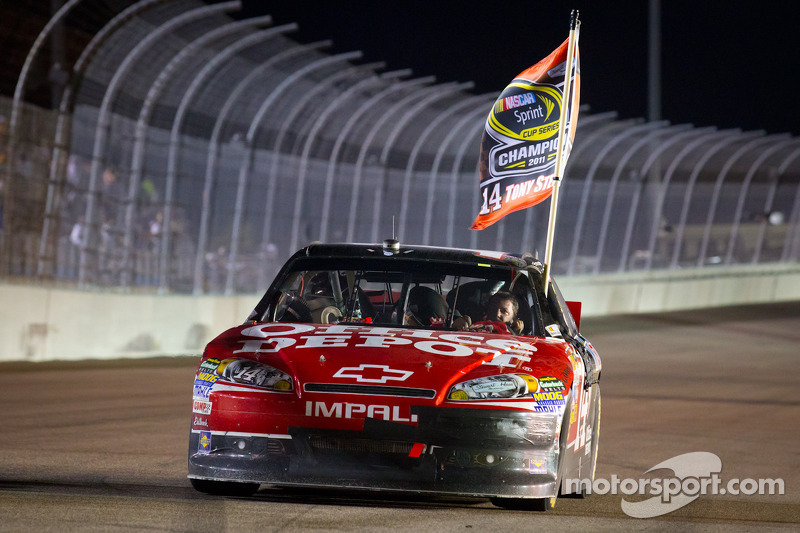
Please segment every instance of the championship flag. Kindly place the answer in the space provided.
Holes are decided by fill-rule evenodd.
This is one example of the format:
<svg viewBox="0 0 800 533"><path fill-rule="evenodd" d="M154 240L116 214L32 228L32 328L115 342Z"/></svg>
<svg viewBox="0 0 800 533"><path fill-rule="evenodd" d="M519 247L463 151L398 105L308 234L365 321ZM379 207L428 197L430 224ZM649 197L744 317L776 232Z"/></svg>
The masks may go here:
<svg viewBox="0 0 800 533"><path fill-rule="evenodd" d="M495 223L508 214L533 206L547 199L553 191L554 180L559 180L569 155L576 129L579 103L580 77L579 59L577 45L578 29L577 14L573 12L572 30L569 38L548 56L535 65L523 71L506 87L494 104L487 119L481 141L480 162L480 176L481 208L470 229L481 230ZM575 58L568 72L568 54ZM559 152L561 153L561 165L556 165Z"/></svg>

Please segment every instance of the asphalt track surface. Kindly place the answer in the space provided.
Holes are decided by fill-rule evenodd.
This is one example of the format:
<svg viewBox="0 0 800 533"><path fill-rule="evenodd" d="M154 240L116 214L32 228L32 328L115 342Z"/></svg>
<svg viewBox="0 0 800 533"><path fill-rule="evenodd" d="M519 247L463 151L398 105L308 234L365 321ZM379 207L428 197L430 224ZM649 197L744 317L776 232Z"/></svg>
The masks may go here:
<svg viewBox="0 0 800 533"><path fill-rule="evenodd" d="M592 495L585 500L560 498L554 511L543 513L502 510L485 500L310 490L286 490L265 486L252 498L215 497L196 493L186 480L186 456L195 358L173 358L100 362L0 363L0 404L2 411L0 451L0 531L414 531L419 532L567 530L668 530L681 531L798 530L800 519L800 302L652 315L622 316L585 320L582 329L603 356L601 433L597 478L641 478L652 466L683 453L704 451L721 457L723 482L735 479L784 479L785 495L706 495L669 514L647 519L629 518L621 509L622 494Z"/></svg>

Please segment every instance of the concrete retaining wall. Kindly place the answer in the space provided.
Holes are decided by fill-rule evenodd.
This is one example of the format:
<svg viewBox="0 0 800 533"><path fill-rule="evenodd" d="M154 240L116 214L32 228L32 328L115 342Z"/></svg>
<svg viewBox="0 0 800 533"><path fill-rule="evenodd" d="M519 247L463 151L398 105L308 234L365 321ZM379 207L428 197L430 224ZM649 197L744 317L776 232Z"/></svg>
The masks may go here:
<svg viewBox="0 0 800 533"><path fill-rule="evenodd" d="M18 285L0 285L0 361L17 360L31 361L137 357L144 356L201 354L204 345L218 333L232 326L243 322L258 300L256 295L234 297L118 294Z"/></svg>
<svg viewBox="0 0 800 533"><path fill-rule="evenodd" d="M576 276L558 279L559 287L567 300L579 300L583 302L582 316L596 316L629 313L647 313L723 306L800 300L800 264L784 265L758 265L734 267L693 269L585 276Z"/></svg>
<svg viewBox="0 0 800 533"><path fill-rule="evenodd" d="M223 329L242 323L261 295L250 295L233 297L103 293L0 283L0 361L39 361L200 354L205 344ZM800 300L800 264L788 265L764 265L730 268L711 268L687 270L580 276L558 279L566 299L583 301L583 316L665 311L742 304Z"/></svg>

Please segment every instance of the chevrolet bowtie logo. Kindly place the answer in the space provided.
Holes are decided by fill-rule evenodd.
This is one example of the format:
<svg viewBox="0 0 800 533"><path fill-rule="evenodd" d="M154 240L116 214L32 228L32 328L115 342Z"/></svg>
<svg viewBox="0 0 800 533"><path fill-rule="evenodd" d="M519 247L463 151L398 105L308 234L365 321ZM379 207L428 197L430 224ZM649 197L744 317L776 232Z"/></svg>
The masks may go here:
<svg viewBox="0 0 800 533"><path fill-rule="evenodd" d="M378 383L383 384L389 381L404 381L414 373L412 371L396 370L384 365L361 364L359 367L345 367L341 368L335 373L333 377L354 379L361 383Z"/></svg>

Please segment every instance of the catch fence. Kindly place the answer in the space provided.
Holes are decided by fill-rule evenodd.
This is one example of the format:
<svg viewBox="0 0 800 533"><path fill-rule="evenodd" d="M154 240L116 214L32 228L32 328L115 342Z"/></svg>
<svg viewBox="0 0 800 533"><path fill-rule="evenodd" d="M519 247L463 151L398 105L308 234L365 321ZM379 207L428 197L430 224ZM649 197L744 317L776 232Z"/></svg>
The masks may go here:
<svg viewBox="0 0 800 533"><path fill-rule="evenodd" d="M407 243L543 253L548 205L515 213L479 233L468 229L479 208L477 166L483 124L496 94L473 94L470 84L441 84L405 71L386 71L381 63L362 64L360 52L329 54L329 42L301 43L291 38L296 24L273 26L269 17L236 19L237 2L210 4L189 0L146 0L128 5L98 24L81 54L71 65L58 109L48 110L24 104L25 75L17 98L0 98L0 177L3 181L0 273L7 278L55 279L89 288L156 288L162 291L227 294L262 291L282 262L296 249L313 241L378 242L393 235ZM800 142L796 137L617 118L614 113L594 114L584 105L561 193L552 271L558 275L799 261L800 251ZM93 6L73 0L72 17Z"/></svg>

